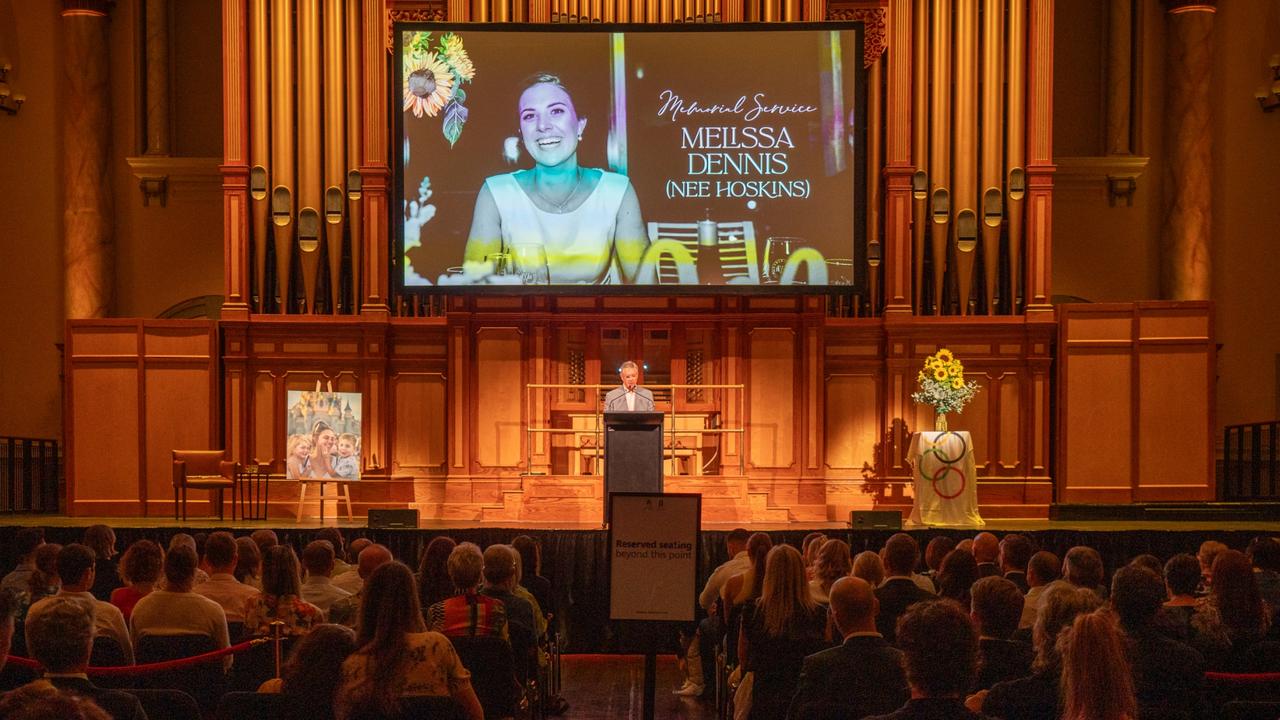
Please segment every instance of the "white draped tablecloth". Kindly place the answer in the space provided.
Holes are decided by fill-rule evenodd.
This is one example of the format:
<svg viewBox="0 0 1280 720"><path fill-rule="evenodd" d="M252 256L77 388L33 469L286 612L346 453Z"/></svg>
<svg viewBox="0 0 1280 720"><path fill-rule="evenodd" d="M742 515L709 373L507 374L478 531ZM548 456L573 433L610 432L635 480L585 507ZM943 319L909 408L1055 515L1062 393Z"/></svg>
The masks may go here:
<svg viewBox="0 0 1280 720"><path fill-rule="evenodd" d="M985 524L979 513L977 495L976 471L972 440L969 432L961 431L917 432L912 435L907 458L913 469L914 502L910 518L912 524L934 526L981 526Z"/></svg>

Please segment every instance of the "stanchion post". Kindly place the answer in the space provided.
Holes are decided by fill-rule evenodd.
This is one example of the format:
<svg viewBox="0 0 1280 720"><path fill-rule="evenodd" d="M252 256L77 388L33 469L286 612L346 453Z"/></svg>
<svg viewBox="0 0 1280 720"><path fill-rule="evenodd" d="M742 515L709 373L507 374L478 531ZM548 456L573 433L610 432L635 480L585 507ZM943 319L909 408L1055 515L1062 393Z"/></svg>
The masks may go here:
<svg viewBox="0 0 1280 720"><path fill-rule="evenodd" d="M644 720L654 720L655 714L656 688L656 653L651 649L645 654L644 677L644 703L643 716Z"/></svg>
<svg viewBox="0 0 1280 720"><path fill-rule="evenodd" d="M281 646L284 626L284 622L278 620L270 623L272 644L273 642L275 678L280 678L282 675L282 667Z"/></svg>

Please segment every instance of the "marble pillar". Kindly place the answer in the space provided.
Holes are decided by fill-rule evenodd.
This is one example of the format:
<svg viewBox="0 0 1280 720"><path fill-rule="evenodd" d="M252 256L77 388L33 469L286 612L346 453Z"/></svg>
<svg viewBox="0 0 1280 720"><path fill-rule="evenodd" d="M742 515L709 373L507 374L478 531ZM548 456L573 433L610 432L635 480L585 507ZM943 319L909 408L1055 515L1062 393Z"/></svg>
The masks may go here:
<svg viewBox="0 0 1280 720"><path fill-rule="evenodd" d="M65 315L70 319L105 317L109 314L113 297L114 269L112 176L109 166L111 143L111 97L107 2L64 0L62 14L63 50L62 65L63 109L62 136L64 155L61 183L64 190L64 269Z"/></svg>
<svg viewBox="0 0 1280 720"><path fill-rule="evenodd" d="M1212 139L1212 109L1210 105L1213 30L1216 0L1166 0L1166 134L1167 158L1164 182L1165 222L1161 237L1161 293L1164 300L1207 300L1210 296L1211 267Z"/></svg>
<svg viewBox="0 0 1280 720"><path fill-rule="evenodd" d="M170 154L169 83L169 29L168 10L169 0L145 0L145 78L146 100L146 154L163 156Z"/></svg>

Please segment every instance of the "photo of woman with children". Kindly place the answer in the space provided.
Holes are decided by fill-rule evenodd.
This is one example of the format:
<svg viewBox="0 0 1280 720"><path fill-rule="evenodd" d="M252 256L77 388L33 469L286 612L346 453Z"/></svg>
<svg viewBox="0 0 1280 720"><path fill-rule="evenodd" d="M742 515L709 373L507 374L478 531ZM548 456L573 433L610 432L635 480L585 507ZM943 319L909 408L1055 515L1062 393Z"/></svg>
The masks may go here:
<svg viewBox="0 0 1280 720"><path fill-rule="evenodd" d="M286 478L291 479L359 479L361 468L361 395L357 393L335 392L330 389L322 392L318 383L315 391L288 391L288 437L286 445Z"/></svg>

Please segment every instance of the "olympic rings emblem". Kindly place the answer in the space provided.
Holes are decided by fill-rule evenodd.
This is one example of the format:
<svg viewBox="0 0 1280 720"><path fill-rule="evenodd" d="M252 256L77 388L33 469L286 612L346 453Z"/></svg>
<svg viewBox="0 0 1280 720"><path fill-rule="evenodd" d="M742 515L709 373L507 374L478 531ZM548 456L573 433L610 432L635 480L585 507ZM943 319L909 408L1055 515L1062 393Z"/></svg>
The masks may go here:
<svg viewBox="0 0 1280 720"><path fill-rule="evenodd" d="M927 480L932 484L934 492L938 497L948 500L958 498L967 488L967 477L961 468L957 466L968 454L970 449L963 435L956 431L948 431L940 434L931 442L931 446L922 452L919 467L919 472L922 480ZM954 457L946 457L940 449L941 441L949 435L953 435L961 442L960 452ZM959 477L959 486L952 491L946 492L947 484L943 482L951 472ZM936 469L927 474L924 468L925 459L930 456L939 463Z"/></svg>

